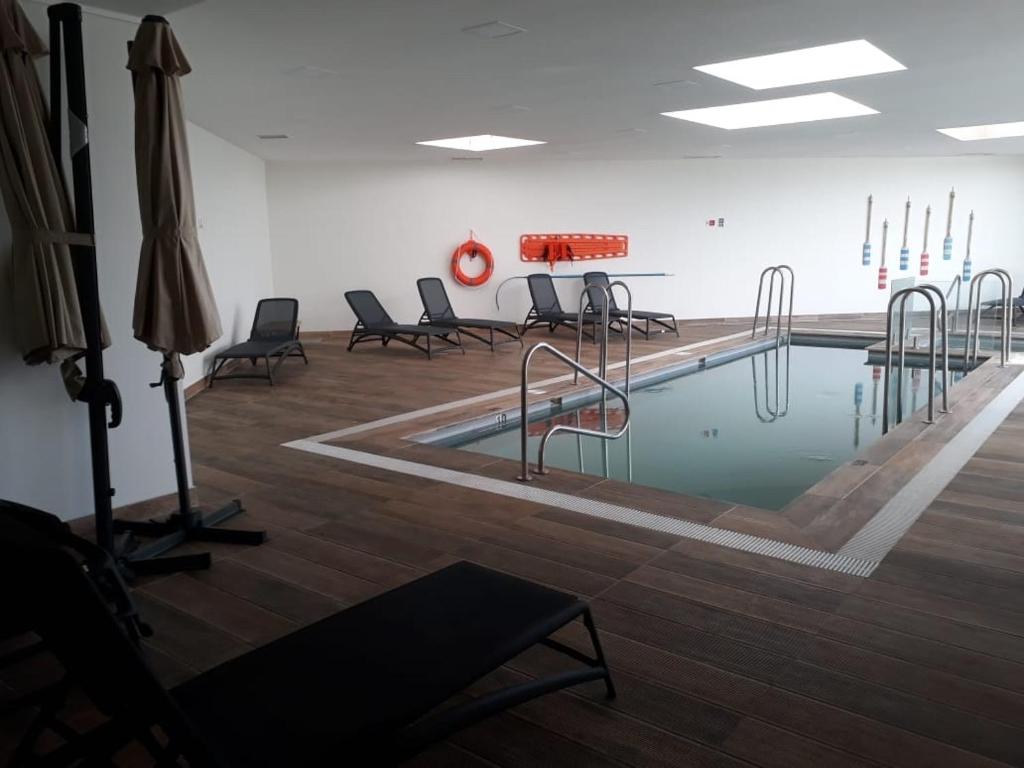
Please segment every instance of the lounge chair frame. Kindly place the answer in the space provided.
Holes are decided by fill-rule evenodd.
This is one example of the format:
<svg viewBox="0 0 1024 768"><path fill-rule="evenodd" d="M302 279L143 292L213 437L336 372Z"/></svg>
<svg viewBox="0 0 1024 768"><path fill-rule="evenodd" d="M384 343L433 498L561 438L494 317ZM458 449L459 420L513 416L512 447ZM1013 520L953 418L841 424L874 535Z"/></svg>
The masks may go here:
<svg viewBox="0 0 1024 768"><path fill-rule="evenodd" d="M455 328L461 333L488 345L491 351L495 351L495 345L518 342L522 348L524 344L518 325L513 322L467 318L460 318L454 311L442 281L434 276L417 280L417 287L425 310L418 321L421 326L435 326ZM440 290L439 302L433 304L427 293L427 287L432 285ZM488 331L488 336L479 335L476 331ZM496 340L495 333L508 338Z"/></svg>
<svg viewBox="0 0 1024 768"><path fill-rule="evenodd" d="M672 332L679 338L678 322L672 313L649 312L640 310L633 310L633 330L643 335L646 341L650 339L652 322L663 330ZM601 304L604 300L604 294L599 291L589 291L591 285L608 287L609 283L609 278L606 272L584 272L584 283L588 290L588 304L585 311L589 312L600 313L601 309ZM613 293L609 292L608 297L609 305L608 309L610 319L618 324L620 330L624 330L625 320L627 312L618 307ZM638 321L643 321L643 326L637 325Z"/></svg>
<svg viewBox="0 0 1024 768"><path fill-rule="evenodd" d="M208 384L211 388L216 380L235 379L266 379L270 386L274 386L274 374L287 357L301 357L307 366L308 362L302 343L298 338L298 300L291 298L272 298L259 300L257 307L249 339L219 352L215 355L212 370L208 378ZM287 302L293 305L289 332L273 338L260 331L260 311L275 304L279 306ZM254 368L261 359L265 365L265 373L233 371L229 373L220 373L225 364L232 360L243 360L248 359ZM276 358L276 362L271 367L271 358Z"/></svg>
<svg viewBox="0 0 1024 768"><path fill-rule="evenodd" d="M614 698L616 691L588 604L581 599L464 561L459 562L345 610L224 663L169 691L162 686L110 611L75 557L60 544L23 536L16 524L0 520L0 572L25 574L31 591L17 605L67 671L67 682L76 686L110 718L86 733L64 731L64 744L29 761L42 766L109 765L115 753L134 740L163 768L176 767L183 758L194 768L240 768L281 763L263 755L297 755L298 764L326 764L327 755L335 755L338 765L393 766L459 730L499 712L548 693L587 682L603 681L607 697ZM344 684L363 660L381 653L379 636L397 637L417 654L413 665L429 665L428 688L409 704L383 695L359 722L328 735L331 711L307 728L272 727L275 706L328 707L324 692L342 686L332 701L345 702ZM509 687L440 709L452 696L538 643L583 665ZM578 619L582 620L592 646L592 655L550 638L552 634ZM304 701L295 675L325 669L326 685L311 690L312 701ZM487 619L506 622L496 643L479 626L492 626ZM394 687L414 672L412 667L401 670L386 683ZM335 671L330 662L336 639L344 646ZM253 732L253 713L270 711L270 716ZM522 617L502 619L512 604ZM356 685L372 686L373 674ZM397 618L412 613L407 627ZM338 716L349 710L339 703ZM445 621L458 616L454 628Z"/></svg>
<svg viewBox="0 0 1024 768"><path fill-rule="evenodd" d="M578 314L565 312L561 305L550 276L544 273L535 273L527 276L527 281L531 297L532 305L523 323L522 336L535 327L547 326L550 334L554 332L557 327L562 326L576 333L579 320ZM588 310L584 312L582 333L596 343L598 325L602 319L599 313L594 313ZM589 325L590 331L585 329Z"/></svg>
<svg viewBox="0 0 1024 768"><path fill-rule="evenodd" d="M364 290L346 291L345 297L357 318L346 351L351 352L356 345L367 342L378 341L386 348L391 341L397 341L423 353L430 359L436 354L444 352L459 351L466 354L458 327L445 327L434 325L405 325L394 323L372 291ZM374 302L381 315L381 321L368 323L356 305L360 299ZM433 339L439 339L448 346L434 349ZM454 341L450 338L452 334L456 335ZM425 344L419 342L423 339Z"/></svg>

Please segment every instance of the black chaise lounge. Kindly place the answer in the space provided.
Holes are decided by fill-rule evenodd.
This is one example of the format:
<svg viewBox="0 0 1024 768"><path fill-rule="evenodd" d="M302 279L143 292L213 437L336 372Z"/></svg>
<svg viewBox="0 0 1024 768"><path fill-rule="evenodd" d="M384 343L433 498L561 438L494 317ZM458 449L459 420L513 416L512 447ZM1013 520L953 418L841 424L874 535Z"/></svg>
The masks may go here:
<svg viewBox="0 0 1024 768"><path fill-rule="evenodd" d="M140 620L133 600L116 564L109 554L94 543L75 535L68 525L49 513L0 498L0 540L4 530L15 529L63 548L74 556L83 574L90 580L115 620L120 623L124 634L133 643L138 643L141 636L149 636L152 630ZM60 716L71 690L69 680L59 679L3 703L0 707L0 718L18 710L32 708L36 712L9 756L8 766L31 765L30 755L43 733L52 732L66 740L75 738L75 730ZM37 636L29 635L34 629L31 617L27 612L9 604L6 597L0 607L0 642L9 649L0 656L0 669L12 667L48 650L46 643ZM17 581L8 574L3 580L11 589L4 594L25 589L24 574Z"/></svg>
<svg viewBox="0 0 1024 768"><path fill-rule="evenodd" d="M244 378L266 379L272 387L274 383L273 375L286 357L301 357L308 364L302 343L298 339L298 301L293 298L272 298L259 300L249 339L219 352L214 357L213 368L209 378L210 387L217 380ZM219 373L228 361L248 359L253 367L262 359L265 363L265 373L249 373L241 372ZM272 368L270 362L271 358L278 358Z"/></svg>
<svg viewBox="0 0 1024 768"><path fill-rule="evenodd" d="M1002 310L1002 299L994 299L981 302L981 308L984 310ZM1011 302L1011 313L1014 308L1019 310L1022 315L1024 315L1024 291L1017 297L1012 297ZM1011 315L1011 324L1016 324L1016 312Z"/></svg>
<svg viewBox="0 0 1024 768"><path fill-rule="evenodd" d="M634 309L632 314L634 323L633 329L644 335L645 339L650 339L652 322L666 331L670 331L679 336L676 319L673 314L638 310ZM599 287L607 288L610 284L608 273L595 271L584 273L584 282L587 288L589 302L587 310L599 314L602 310L605 299L605 293ZM628 311L618 307L614 294L610 292L608 299L609 319L617 322L624 327ZM636 324L639 322L645 323L642 327Z"/></svg>
<svg viewBox="0 0 1024 768"><path fill-rule="evenodd" d="M420 325L430 325L457 329L462 333L489 345L493 352L496 346L495 333L508 337L496 343L518 342L522 346L523 342L517 323L497 320L460 318L454 311L442 281L434 276L417 280L417 286L424 308L424 312L420 319ZM476 331L487 332L488 336L479 335Z"/></svg>
<svg viewBox="0 0 1024 768"><path fill-rule="evenodd" d="M562 308L551 276L544 273L536 273L526 276L532 302L532 306L524 322L523 333L533 328L546 325L551 333L557 326L564 326L576 333L579 318L577 313L565 312ZM585 311L583 319L584 326L590 325L591 331L582 331L589 338L595 341L597 325L601 320L600 315Z"/></svg>
<svg viewBox="0 0 1024 768"><path fill-rule="evenodd" d="M435 352L443 352L459 350L465 354L458 328L450 326L397 324L393 321L372 291L366 290L354 290L345 293L345 298L357 319L348 347L350 353L356 344L371 341L380 341L385 348L391 340L395 340L419 350L431 358ZM448 346L434 350L432 339L439 339ZM421 342L425 340L425 346Z"/></svg>
<svg viewBox="0 0 1024 768"><path fill-rule="evenodd" d="M553 691L586 682L603 680L609 697L616 694L587 604L579 598L466 562L459 562L355 606L224 663L172 689L165 690L112 614L72 553L12 521L0 520L0 576L9 584L16 578L21 588L5 592L5 607L20 611L66 669L68 677L109 720L50 752L39 765L110 765L109 756L130 740L140 743L161 767L177 766L183 758L191 768L314 768L395 765L428 745L490 715ZM436 709L479 679L538 643L560 652L582 665ZM548 637L577 618L584 622L593 646L593 657Z"/></svg>

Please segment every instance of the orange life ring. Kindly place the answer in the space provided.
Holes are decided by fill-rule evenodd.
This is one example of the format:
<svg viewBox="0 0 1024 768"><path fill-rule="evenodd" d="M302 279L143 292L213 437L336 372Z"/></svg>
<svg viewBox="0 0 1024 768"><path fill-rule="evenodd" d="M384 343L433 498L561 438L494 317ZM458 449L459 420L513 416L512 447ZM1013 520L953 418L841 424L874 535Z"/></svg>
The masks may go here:
<svg viewBox="0 0 1024 768"><path fill-rule="evenodd" d="M453 253L451 261L451 267L454 278L462 285L473 287L482 285L488 281L493 274L494 266L494 260L490 249L474 239L470 239L458 246ZM482 273L473 277L468 276L462 271L461 264L462 257L467 255L472 259L479 256L484 259L485 267Z"/></svg>

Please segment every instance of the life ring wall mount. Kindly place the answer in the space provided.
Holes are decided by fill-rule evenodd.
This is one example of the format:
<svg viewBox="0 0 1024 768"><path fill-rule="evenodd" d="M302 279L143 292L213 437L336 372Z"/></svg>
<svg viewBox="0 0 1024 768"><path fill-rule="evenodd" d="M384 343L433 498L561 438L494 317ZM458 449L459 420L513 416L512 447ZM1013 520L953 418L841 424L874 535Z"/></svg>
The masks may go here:
<svg viewBox="0 0 1024 768"><path fill-rule="evenodd" d="M476 240L471 236L469 240L464 242L456 248L452 255L451 262L451 269L454 277L460 284L470 287L475 287L483 285L490 279L494 270L494 259L492 253L488 247ZM462 270L462 259L467 256L471 259L482 258L484 262L484 269L479 275L469 276Z"/></svg>

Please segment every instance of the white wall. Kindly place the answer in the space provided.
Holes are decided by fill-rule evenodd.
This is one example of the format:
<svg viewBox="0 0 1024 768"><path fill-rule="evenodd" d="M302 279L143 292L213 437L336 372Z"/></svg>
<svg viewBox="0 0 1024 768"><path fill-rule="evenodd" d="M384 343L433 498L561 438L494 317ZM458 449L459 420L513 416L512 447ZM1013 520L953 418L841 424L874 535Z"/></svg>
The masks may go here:
<svg viewBox="0 0 1024 768"><path fill-rule="evenodd" d="M205 351L184 359L185 375L183 383L186 387L205 376L216 351L248 338L258 299L274 295L271 264L265 164L262 160L195 125L188 124L188 135L196 200L199 236L209 275L214 288L223 331L221 338Z"/></svg>
<svg viewBox="0 0 1024 768"><path fill-rule="evenodd" d="M172 492L174 479L167 409L160 390L148 387L158 376L160 356L133 339L131 323L139 248L141 240L133 151L133 108L125 42L134 36L135 24L86 13L84 30L101 299L113 342L105 357L106 374L118 384L124 403L124 423L109 435L115 507ZM85 405L70 402L61 385L57 367L27 368L12 344L10 317L0 315L0 496L38 506L68 518L92 514L88 434ZM266 215L262 162L200 130L190 129L198 208L207 225L201 234L227 337L233 333L238 315L250 314L257 293L269 290L269 257L265 241ZM10 236L6 217L0 212L0 296L6 295L9 283ZM37 30L47 30L45 6L29 2L22 4ZM188 360L189 375L198 376L199 362ZM0 313L9 312L9 300L0 300ZM41 64L45 84L47 61Z"/></svg>
<svg viewBox="0 0 1024 768"><path fill-rule="evenodd" d="M630 280L638 307L674 311L686 318L750 315L762 267L785 261L797 270L796 312L801 313L884 311L888 295L876 289L881 220L890 217L889 275L896 276L905 198L909 194L915 203L909 236L914 269L920 252L925 203L934 206L930 242L933 280L951 279L962 262L969 208L976 208L974 270L1001 264L1020 272L1024 253L1016 245L1024 240L1024 158L966 157L937 159L697 160L693 161L538 164L531 161L436 164L412 168L269 164L268 173L275 289L301 299L305 329L350 329L353 320L341 294L351 288L372 288L398 321L414 321L421 310L414 279L428 274L445 277L455 309L465 316L495 315L494 289L506 277L547 269L519 262L518 239L522 233L565 232L617 233L630 235L630 257L598 263L609 272L672 272L674 278ZM494 276L485 287L472 289L459 286L450 278L449 257L471 227L497 258ZM529 305L524 281L514 281L501 292L501 317L521 319ZM941 262L947 192L955 184L958 194L954 233L956 248L954 262ZM875 194L874 267L860 266L866 194ZM557 281L565 306L574 305L580 283ZM587 266L560 264L556 274L583 273ZM706 219L725 217L725 229L708 229Z"/></svg>

